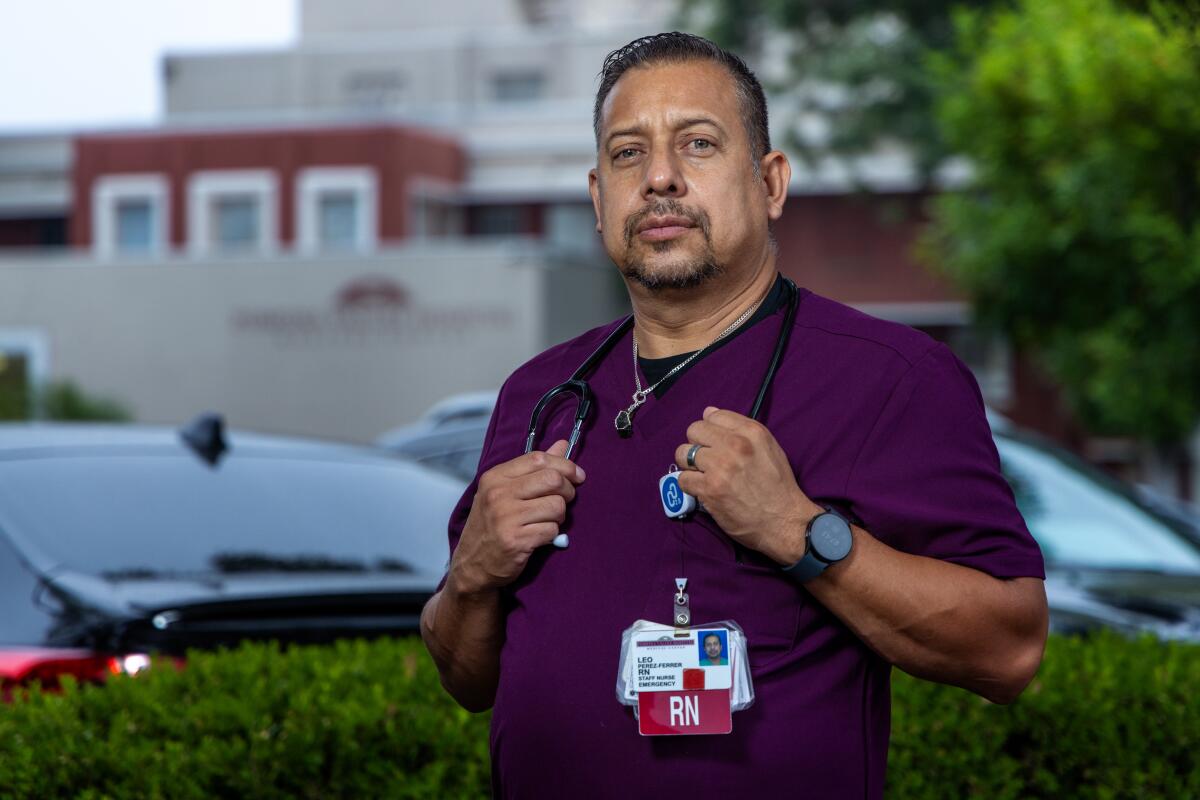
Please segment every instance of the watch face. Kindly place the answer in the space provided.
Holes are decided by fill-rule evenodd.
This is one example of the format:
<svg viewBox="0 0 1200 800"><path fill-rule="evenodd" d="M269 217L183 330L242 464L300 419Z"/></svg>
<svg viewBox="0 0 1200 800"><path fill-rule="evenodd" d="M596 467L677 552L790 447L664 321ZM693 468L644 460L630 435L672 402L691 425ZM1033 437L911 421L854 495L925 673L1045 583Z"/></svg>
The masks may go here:
<svg viewBox="0 0 1200 800"><path fill-rule="evenodd" d="M815 518L809 532L809 540L813 549L820 558L827 562L834 562L839 561L848 555L852 542L852 534L848 524L840 517L832 513L824 513Z"/></svg>

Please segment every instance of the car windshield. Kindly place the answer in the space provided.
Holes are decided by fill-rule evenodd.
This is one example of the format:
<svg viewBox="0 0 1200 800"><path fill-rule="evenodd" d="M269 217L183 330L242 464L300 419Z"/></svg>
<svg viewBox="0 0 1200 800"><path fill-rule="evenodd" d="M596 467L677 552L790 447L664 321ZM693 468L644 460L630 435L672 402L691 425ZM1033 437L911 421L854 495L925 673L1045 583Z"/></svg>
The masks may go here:
<svg viewBox="0 0 1200 800"><path fill-rule="evenodd" d="M1018 505L1049 566L1145 570L1169 572L1200 572L1200 550L1165 520L1139 504L1113 480L1056 449L1000 435L995 436L1005 475L1013 488Z"/></svg>
<svg viewBox="0 0 1200 800"><path fill-rule="evenodd" d="M262 454L235 446L232 454L213 469L178 449L103 452L0 461L0 526L17 543L37 552L55 566L110 578L144 578L203 573L328 571L442 572L447 558L446 522L462 488L451 480L395 459L282 455L277 451Z"/></svg>

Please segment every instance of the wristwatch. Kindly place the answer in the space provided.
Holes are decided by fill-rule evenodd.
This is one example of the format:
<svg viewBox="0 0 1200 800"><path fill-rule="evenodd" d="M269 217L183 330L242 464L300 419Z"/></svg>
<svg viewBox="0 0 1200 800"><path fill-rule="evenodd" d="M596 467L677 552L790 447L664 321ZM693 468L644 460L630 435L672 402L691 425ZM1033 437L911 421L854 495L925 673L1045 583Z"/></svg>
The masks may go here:
<svg viewBox="0 0 1200 800"><path fill-rule="evenodd" d="M821 574L827 567L844 559L850 552L853 541L852 533L848 522L837 513L827 508L825 512L817 515L809 522L806 531L806 550L804 556L796 563L782 570L798 583L804 583Z"/></svg>

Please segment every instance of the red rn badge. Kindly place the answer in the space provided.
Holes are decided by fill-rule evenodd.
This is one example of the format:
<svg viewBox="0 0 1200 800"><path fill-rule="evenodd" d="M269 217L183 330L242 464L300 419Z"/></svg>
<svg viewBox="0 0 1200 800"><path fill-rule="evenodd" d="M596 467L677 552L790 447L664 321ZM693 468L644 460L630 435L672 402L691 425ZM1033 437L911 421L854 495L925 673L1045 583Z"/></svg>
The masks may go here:
<svg viewBox="0 0 1200 800"><path fill-rule="evenodd" d="M728 734L732 729L730 690L724 689L642 692L638 694L639 732L644 735Z"/></svg>

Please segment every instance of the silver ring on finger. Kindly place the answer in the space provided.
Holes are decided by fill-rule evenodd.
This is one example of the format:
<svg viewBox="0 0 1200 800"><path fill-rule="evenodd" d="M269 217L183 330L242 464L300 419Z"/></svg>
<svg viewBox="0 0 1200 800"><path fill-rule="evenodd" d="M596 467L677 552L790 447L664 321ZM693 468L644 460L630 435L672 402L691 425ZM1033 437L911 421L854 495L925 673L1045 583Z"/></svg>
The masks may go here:
<svg viewBox="0 0 1200 800"><path fill-rule="evenodd" d="M686 453L686 463L689 468L694 469L698 469L696 462L696 457L700 449L705 446L699 444L693 444Z"/></svg>

